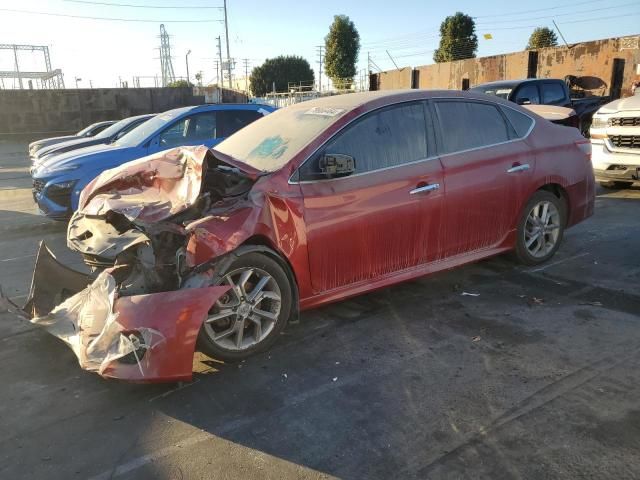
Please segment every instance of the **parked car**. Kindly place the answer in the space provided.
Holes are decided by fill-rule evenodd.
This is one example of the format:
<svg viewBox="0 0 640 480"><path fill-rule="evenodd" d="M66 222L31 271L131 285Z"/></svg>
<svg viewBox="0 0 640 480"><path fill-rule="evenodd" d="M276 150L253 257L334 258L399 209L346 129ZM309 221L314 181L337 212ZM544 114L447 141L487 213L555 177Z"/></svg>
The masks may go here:
<svg viewBox="0 0 640 480"><path fill-rule="evenodd" d="M89 182L103 171L155 152L178 146L202 144L211 147L251 122L274 110L271 106L244 104L214 104L174 109L158 115L128 133L113 143L104 145L96 145L57 155L38 164L32 171L34 198L41 212L53 219L63 220L68 219L77 206L80 193Z"/></svg>
<svg viewBox="0 0 640 480"><path fill-rule="evenodd" d="M560 79L530 78L531 79L495 81L474 86L471 90L497 96L521 105L535 104L552 105L574 109L576 115L563 120L554 121L555 123L578 128L584 135L588 134L592 116L602 104L606 102L609 97L593 96L578 98L572 98L568 87L565 81Z"/></svg>
<svg viewBox="0 0 640 480"><path fill-rule="evenodd" d="M115 123L105 129L93 137L81 137L44 147L38 150L32 159L33 166L42 161L47 160L58 154L67 152L90 146L112 143L154 116L156 114L145 114L126 118Z"/></svg>
<svg viewBox="0 0 640 480"><path fill-rule="evenodd" d="M557 126L513 103L473 92L413 90L357 93L326 97L286 107L244 128L214 148L181 148L152 155L102 173L82 191L78 210L69 223L67 242L98 275L91 278L57 264L43 247L38 257L30 298L24 311L52 332L79 332L72 345L83 367L109 377L151 381L190 379L195 343L210 356L231 362L268 348L280 336L289 318L304 310L512 250L523 264L537 265L549 260L559 248L565 230L591 216L594 208L594 181L590 157L591 144L576 130ZM77 293L59 306L60 292ZM45 279L59 278L55 285Z"/></svg>
<svg viewBox="0 0 640 480"><path fill-rule="evenodd" d="M28 149L29 155L32 159L40 149L48 146L79 138L90 138L117 122L113 120L111 121L105 121L94 123L83 129L74 135L60 136L37 140L29 144Z"/></svg>
<svg viewBox="0 0 640 480"><path fill-rule="evenodd" d="M614 101L601 107L594 116L591 128L591 138L595 179L605 188L622 188L629 187L635 182L640 181L640 96L635 95L630 97Z"/></svg>

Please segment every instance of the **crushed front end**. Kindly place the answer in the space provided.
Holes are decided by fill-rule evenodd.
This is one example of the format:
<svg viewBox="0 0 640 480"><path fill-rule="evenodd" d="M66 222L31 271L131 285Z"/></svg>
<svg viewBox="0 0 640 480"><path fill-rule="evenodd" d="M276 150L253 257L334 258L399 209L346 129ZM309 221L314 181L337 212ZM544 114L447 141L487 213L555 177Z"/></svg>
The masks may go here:
<svg viewBox="0 0 640 480"><path fill-rule="evenodd" d="M209 233L210 257L198 262L193 251L194 239L203 236L202 220L224 222L232 211L250 212L237 217L249 221L255 217L248 198L256 178L216 159L205 147L181 147L137 160L102 174L82 191L79 208L70 221L67 234L68 247L81 254L91 273L83 274L60 264L44 244L40 247L27 304L20 309L4 297L0 300L6 308L28 319L67 343L77 356L81 367L106 377L149 382L189 380L192 375L193 356L199 331L213 305L229 289L216 278L217 267L234 244Z"/></svg>

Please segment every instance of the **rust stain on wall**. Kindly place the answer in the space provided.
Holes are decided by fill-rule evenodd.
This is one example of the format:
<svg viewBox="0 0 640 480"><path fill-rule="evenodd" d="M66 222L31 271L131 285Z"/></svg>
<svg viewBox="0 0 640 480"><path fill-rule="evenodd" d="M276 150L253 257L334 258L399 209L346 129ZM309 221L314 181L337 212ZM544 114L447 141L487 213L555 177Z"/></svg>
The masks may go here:
<svg viewBox="0 0 640 480"><path fill-rule="evenodd" d="M629 95L631 83L639 78L635 71L640 63L640 35L625 37L605 39L571 45L539 49L536 76L540 78L563 78L568 75L598 79L607 94L612 72L613 59L623 59L625 63L622 92L623 96ZM418 72L418 88L447 89L461 89L463 79L468 78L471 85L500 80L526 78L529 64L529 51L512 53L415 67ZM411 88L411 69L407 67L401 70L378 73L379 89Z"/></svg>

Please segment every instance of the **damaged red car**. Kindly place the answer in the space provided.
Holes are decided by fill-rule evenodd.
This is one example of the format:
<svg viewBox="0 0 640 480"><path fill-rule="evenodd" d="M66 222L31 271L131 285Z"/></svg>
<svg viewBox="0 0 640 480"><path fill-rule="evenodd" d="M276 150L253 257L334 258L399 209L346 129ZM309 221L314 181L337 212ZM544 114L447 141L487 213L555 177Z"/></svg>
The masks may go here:
<svg viewBox="0 0 640 480"><path fill-rule="evenodd" d="M589 144L577 130L555 125L513 103L472 92L412 90L345 94L292 105L253 123L212 149L182 147L138 160L99 175L82 193L80 206L68 226L68 246L81 254L93 273L87 276L61 266L42 245L25 315L71 345L83 367L109 377L143 381L168 381L190 379L195 346L210 356L227 361L239 360L270 346L297 312L512 250L524 264L533 265L547 261L559 248L565 229L593 215L594 187Z"/></svg>

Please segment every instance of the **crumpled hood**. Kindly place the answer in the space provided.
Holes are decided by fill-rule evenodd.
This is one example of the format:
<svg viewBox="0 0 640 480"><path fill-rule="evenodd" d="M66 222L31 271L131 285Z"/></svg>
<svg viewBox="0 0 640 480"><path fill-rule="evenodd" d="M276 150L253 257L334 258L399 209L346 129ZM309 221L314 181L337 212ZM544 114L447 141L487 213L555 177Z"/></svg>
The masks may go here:
<svg viewBox="0 0 640 480"><path fill-rule="evenodd" d="M138 220L149 223L159 221L182 211L194 204L200 193L204 160L209 151L204 145L197 147L180 147L150 155L103 172L84 188L80 196L78 212L73 216L101 216L110 211L121 213L131 221Z"/></svg>
<svg viewBox="0 0 640 480"><path fill-rule="evenodd" d="M73 166L84 167L90 170L92 165L95 165L96 169L108 166L115 153L118 152L118 163L122 163L123 159L123 154L127 149L131 149L131 156L134 157L138 152L130 147L119 146L112 144L100 144L74 150L56 155L46 159L35 167L34 175L38 176L39 173Z"/></svg>
<svg viewBox="0 0 640 480"><path fill-rule="evenodd" d="M640 110L640 95L635 95L630 97L619 99L604 105L598 110L597 114L605 114L616 113L621 111L630 110Z"/></svg>

